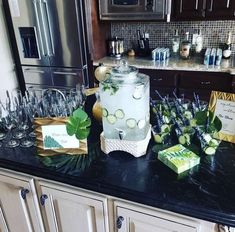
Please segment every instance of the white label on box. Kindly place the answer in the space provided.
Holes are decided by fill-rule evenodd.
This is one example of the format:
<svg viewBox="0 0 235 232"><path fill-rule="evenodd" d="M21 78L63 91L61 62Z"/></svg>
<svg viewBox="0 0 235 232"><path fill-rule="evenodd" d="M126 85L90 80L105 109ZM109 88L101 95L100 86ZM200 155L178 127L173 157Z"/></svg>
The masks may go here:
<svg viewBox="0 0 235 232"><path fill-rule="evenodd" d="M20 11L19 7L18 0L9 0L9 5L12 17L20 17Z"/></svg>
<svg viewBox="0 0 235 232"><path fill-rule="evenodd" d="M221 132L230 135L235 135L235 102L231 101L223 100L221 99L217 99L217 101L215 109L215 115L217 115L219 117L222 122L222 127Z"/></svg>
<svg viewBox="0 0 235 232"><path fill-rule="evenodd" d="M68 135L66 129L66 125L45 125L47 126L42 126L43 146L45 150L50 149L54 149L75 148L79 148L79 140L74 136L76 135L70 136Z"/></svg>

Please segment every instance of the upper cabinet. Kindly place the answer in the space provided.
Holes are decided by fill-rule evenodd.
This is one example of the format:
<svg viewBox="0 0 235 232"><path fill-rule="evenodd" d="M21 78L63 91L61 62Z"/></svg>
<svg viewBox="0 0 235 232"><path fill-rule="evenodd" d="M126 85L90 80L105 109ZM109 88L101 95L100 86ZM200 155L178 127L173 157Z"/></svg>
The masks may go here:
<svg viewBox="0 0 235 232"><path fill-rule="evenodd" d="M233 0L207 0L206 5L207 6L206 11L206 18L211 19L222 19L220 18L229 19L235 19L235 1Z"/></svg>
<svg viewBox="0 0 235 232"><path fill-rule="evenodd" d="M173 0L173 15L176 20L212 20L231 19L235 19L235 1L231 0Z"/></svg>

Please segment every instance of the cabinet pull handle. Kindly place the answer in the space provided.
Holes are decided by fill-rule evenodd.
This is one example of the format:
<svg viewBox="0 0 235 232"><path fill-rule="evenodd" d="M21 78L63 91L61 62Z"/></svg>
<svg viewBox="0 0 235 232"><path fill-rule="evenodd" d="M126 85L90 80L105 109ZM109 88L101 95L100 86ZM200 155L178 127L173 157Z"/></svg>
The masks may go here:
<svg viewBox="0 0 235 232"><path fill-rule="evenodd" d="M198 0L196 0L195 9L196 10L198 10Z"/></svg>
<svg viewBox="0 0 235 232"><path fill-rule="evenodd" d="M164 79L161 78L157 78L156 81L162 81Z"/></svg>
<svg viewBox="0 0 235 232"><path fill-rule="evenodd" d="M46 199L48 199L48 196L46 194L42 194L40 198L40 202L43 207L45 204Z"/></svg>
<svg viewBox="0 0 235 232"><path fill-rule="evenodd" d="M29 192L29 190L25 188L22 188L20 191L21 198L24 200L26 199L26 196Z"/></svg>
<svg viewBox="0 0 235 232"><path fill-rule="evenodd" d="M227 8L229 8L230 2L230 0L227 0Z"/></svg>
<svg viewBox="0 0 235 232"><path fill-rule="evenodd" d="M116 224L117 229L121 229L123 221L124 221L124 218L121 216L120 215L117 219Z"/></svg>
<svg viewBox="0 0 235 232"><path fill-rule="evenodd" d="M20 197L20 200L25 217L26 221L26 222L28 229L29 232L33 232L32 223L29 215L28 208L26 204L26 196L29 192L29 190L25 188L22 188L18 193Z"/></svg>
<svg viewBox="0 0 235 232"><path fill-rule="evenodd" d="M58 71L56 71L52 73L59 75L70 75L77 76L77 73L73 72L66 72Z"/></svg>
<svg viewBox="0 0 235 232"><path fill-rule="evenodd" d="M209 11L212 12L213 8L213 0L211 0L210 7Z"/></svg>
<svg viewBox="0 0 235 232"><path fill-rule="evenodd" d="M206 82L201 82L201 85L210 85L212 83L209 81L204 81Z"/></svg>

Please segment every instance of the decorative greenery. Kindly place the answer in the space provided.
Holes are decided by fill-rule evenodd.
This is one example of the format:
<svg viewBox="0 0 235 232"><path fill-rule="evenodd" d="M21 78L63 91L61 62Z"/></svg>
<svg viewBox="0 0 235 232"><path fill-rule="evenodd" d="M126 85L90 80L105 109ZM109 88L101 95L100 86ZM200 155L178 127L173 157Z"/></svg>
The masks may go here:
<svg viewBox="0 0 235 232"><path fill-rule="evenodd" d="M100 144L98 143L94 143L89 145L88 150L88 154L80 155L70 155L64 154L53 156L45 156L47 157L38 156L40 160L44 165L48 167L64 173L72 173L84 171L86 168L90 166L92 162L96 159L102 154L100 150Z"/></svg>
<svg viewBox="0 0 235 232"><path fill-rule="evenodd" d="M218 132L220 131L222 127L222 123L220 119L216 116L215 116L213 112L205 110L204 111L200 111L195 114L196 124L197 125L201 127L204 127L205 131L205 132L210 133Z"/></svg>
<svg viewBox="0 0 235 232"><path fill-rule="evenodd" d="M69 118L67 123L66 124L66 128L68 135L72 136L72 135L76 134L75 135L78 140L86 139L88 136L90 132L91 120L88 116L86 112L84 112L81 108L77 108Z"/></svg>

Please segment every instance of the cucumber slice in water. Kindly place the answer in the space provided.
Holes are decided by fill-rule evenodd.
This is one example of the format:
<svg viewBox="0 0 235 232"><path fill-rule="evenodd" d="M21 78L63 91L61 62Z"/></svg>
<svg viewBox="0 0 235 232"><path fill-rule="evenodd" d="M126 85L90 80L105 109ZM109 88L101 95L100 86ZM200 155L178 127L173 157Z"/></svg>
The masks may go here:
<svg viewBox="0 0 235 232"><path fill-rule="evenodd" d="M143 90L144 86L142 85L138 86L136 86L134 90L133 95L132 95L134 99L138 100L142 98L143 92Z"/></svg>
<svg viewBox="0 0 235 232"><path fill-rule="evenodd" d="M170 132L170 126L166 124L163 124L161 127L161 132Z"/></svg>
<svg viewBox="0 0 235 232"><path fill-rule="evenodd" d="M163 120L165 123L169 123L170 121L169 117L165 115L163 115Z"/></svg>
<svg viewBox="0 0 235 232"><path fill-rule="evenodd" d="M157 143L162 143L162 139L160 135L159 134L155 134L154 137L154 141Z"/></svg>
<svg viewBox="0 0 235 232"><path fill-rule="evenodd" d="M191 111L188 111L188 110L184 112L184 117L188 119L192 119L193 117Z"/></svg>
<svg viewBox="0 0 235 232"><path fill-rule="evenodd" d="M216 150L214 147L205 147L204 150L205 154L210 155L211 155L215 154Z"/></svg>
<svg viewBox="0 0 235 232"><path fill-rule="evenodd" d="M184 136L186 140L187 145L190 145L191 143L190 135L188 134L184 134Z"/></svg>
<svg viewBox="0 0 235 232"><path fill-rule="evenodd" d="M135 128L137 123L135 119L134 118L130 118L126 120L126 125L127 123L128 128L132 129Z"/></svg>
<svg viewBox="0 0 235 232"><path fill-rule="evenodd" d="M114 115L110 114L107 116L107 121L111 124L116 124L114 123L118 120L117 119Z"/></svg>
<svg viewBox="0 0 235 232"><path fill-rule="evenodd" d="M180 135L178 139L179 143L183 145L186 144L186 139L184 135Z"/></svg>
<svg viewBox="0 0 235 232"><path fill-rule="evenodd" d="M211 139L209 142L209 146L212 147L217 148L219 146L219 142L215 139Z"/></svg>
<svg viewBox="0 0 235 232"><path fill-rule="evenodd" d="M102 115L103 117L107 117L108 115L108 110L105 108L103 108L102 111Z"/></svg>
<svg viewBox="0 0 235 232"><path fill-rule="evenodd" d="M137 125L139 129L143 129L145 127L146 123L144 119L140 120L139 120L137 124Z"/></svg>
<svg viewBox="0 0 235 232"><path fill-rule="evenodd" d="M119 109L117 110L116 110L114 115L117 117L115 118L122 119L125 117L125 114L123 110Z"/></svg>

